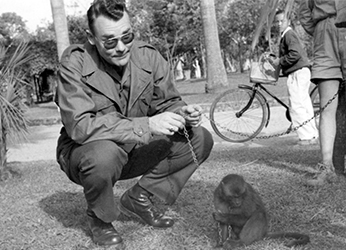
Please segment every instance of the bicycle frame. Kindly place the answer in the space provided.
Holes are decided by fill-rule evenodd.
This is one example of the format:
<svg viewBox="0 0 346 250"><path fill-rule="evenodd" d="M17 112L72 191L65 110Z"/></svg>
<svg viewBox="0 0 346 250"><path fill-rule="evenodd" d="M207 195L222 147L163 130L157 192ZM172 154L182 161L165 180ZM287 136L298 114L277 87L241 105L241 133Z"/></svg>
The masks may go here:
<svg viewBox="0 0 346 250"><path fill-rule="evenodd" d="M251 105L253 101L255 95L257 94L261 96L265 102L267 106L268 114L268 118L267 122L265 126L267 127L269 123L270 119L270 107L267 99L263 93L261 92L263 91L265 92L274 99L282 106L286 109L286 118L291 122L291 118L289 112L289 108L287 104L282 101L260 83L255 83L251 86L247 85L238 85L238 88L245 89L250 89L253 91L249 101L245 107L243 109L236 113L236 115L239 119L242 115Z"/></svg>

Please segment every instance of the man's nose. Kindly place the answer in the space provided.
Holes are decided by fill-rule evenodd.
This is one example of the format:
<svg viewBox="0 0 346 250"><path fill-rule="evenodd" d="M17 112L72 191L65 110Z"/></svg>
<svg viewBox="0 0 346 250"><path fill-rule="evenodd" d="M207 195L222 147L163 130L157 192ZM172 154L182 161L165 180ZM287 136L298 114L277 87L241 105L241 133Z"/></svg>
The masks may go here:
<svg viewBox="0 0 346 250"><path fill-rule="evenodd" d="M119 40L117 45L116 48L117 51L122 51L126 50L126 45L120 40Z"/></svg>

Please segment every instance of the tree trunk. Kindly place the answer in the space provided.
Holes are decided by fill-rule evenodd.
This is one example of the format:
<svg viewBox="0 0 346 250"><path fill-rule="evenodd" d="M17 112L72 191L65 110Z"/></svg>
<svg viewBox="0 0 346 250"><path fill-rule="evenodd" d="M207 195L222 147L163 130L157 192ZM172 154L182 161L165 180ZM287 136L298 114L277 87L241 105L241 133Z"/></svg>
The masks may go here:
<svg viewBox="0 0 346 250"><path fill-rule="evenodd" d="M0 180L5 179L5 177L4 177L7 165L7 150L6 145L7 147L6 138L6 130L3 125L2 120L3 119L1 113L0 116Z"/></svg>
<svg viewBox="0 0 346 250"><path fill-rule="evenodd" d="M204 33L205 49L206 47L207 74L206 93L212 92L219 86L228 86L227 77L226 71L222 60L217 25L214 0L201 0L201 14L203 25Z"/></svg>
<svg viewBox="0 0 346 250"><path fill-rule="evenodd" d="M63 0L51 0L51 6L55 31L57 43L58 57L60 61L60 59L62 54L65 49L70 45L69 38L68 30L67 21L65 13L64 3Z"/></svg>
<svg viewBox="0 0 346 250"><path fill-rule="evenodd" d="M5 158L6 160L5 156L6 158L5 149L5 143L3 139L4 129L2 126L2 117L0 113L0 174L2 169L6 163Z"/></svg>

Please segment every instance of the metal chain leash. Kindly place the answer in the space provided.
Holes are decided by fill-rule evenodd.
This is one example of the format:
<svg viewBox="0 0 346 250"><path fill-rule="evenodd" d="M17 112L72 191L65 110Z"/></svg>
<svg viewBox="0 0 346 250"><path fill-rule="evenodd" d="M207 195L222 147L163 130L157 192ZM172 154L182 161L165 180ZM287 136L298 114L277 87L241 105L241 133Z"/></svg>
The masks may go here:
<svg viewBox="0 0 346 250"><path fill-rule="evenodd" d="M295 127L292 127L290 128L284 132L276 134L265 136L257 136L254 138L252 139L266 139L283 136L284 135L289 134L296 131L297 130L301 127L305 125L318 116L329 106L338 95L340 91L341 88L339 88L339 89L334 95L324 106L320 108L320 110L315 113L314 116L313 116L299 125ZM246 134L238 132L233 131L219 124L212 120L204 114L203 114L209 121L213 123L217 126L231 133L242 136L247 137L248 137L248 134Z"/></svg>
<svg viewBox="0 0 346 250"><path fill-rule="evenodd" d="M296 131L300 128L308 123L312 120L314 119L329 106L338 95L340 91L341 87L334 95L324 106L320 108L320 110L315 113L314 116L305 121L301 124L295 127L290 128L284 132L276 134L265 136L260 136L253 138L256 139L266 139L283 136L284 135L289 134ZM199 164L199 163L196 155L194 151L194 149L187 130L185 126L183 129L183 133L179 132L179 133L184 135L188 143L191 154L194 162L197 166L198 168ZM248 135L241 133L233 131L216 123L216 122L210 119L206 114L202 113L201 113L206 119L223 129L234 134L235 134L243 136L248 136Z"/></svg>
<svg viewBox="0 0 346 250"><path fill-rule="evenodd" d="M218 238L218 245L222 246L227 240L231 238L231 235L232 229L231 225L228 225L227 228L227 237L224 241L223 238L221 224L220 222L217 222Z"/></svg>
<svg viewBox="0 0 346 250"><path fill-rule="evenodd" d="M193 158L194 163L198 166L199 166L199 164L196 154L195 154L193 146L191 140L190 140L188 132L185 126L184 127L183 132L186 139L188 143L191 154Z"/></svg>
<svg viewBox="0 0 346 250"><path fill-rule="evenodd" d="M199 167L200 164L199 163L196 154L195 154L193 146L191 140L190 140L188 132L185 126L184 127L182 132L180 132L178 131L179 134L184 135L185 139L186 138L193 160L197 167ZM172 182L169 178L169 176L167 176L167 179L171 189L172 196L174 197L176 196L174 186ZM170 165L169 166L169 173L170 171ZM169 164L171 163L167 163Z"/></svg>
<svg viewBox="0 0 346 250"><path fill-rule="evenodd" d="M296 131L300 128L305 125L318 116L329 106L338 95L339 93L339 91L337 91L334 95L324 106L320 108L320 110L315 113L314 116L313 116L299 125L298 126L289 128L288 130L282 133L267 136L263 136L255 137L255 139L267 139L275 137L279 137L284 135L289 134Z"/></svg>

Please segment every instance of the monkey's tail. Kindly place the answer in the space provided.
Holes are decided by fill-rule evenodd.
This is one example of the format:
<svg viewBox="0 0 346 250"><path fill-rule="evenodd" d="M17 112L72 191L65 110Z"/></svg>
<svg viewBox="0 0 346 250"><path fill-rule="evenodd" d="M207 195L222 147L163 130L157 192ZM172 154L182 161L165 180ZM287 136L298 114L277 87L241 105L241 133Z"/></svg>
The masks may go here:
<svg viewBox="0 0 346 250"><path fill-rule="evenodd" d="M268 233L266 236L266 238L274 239L283 238L289 239L287 238L292 238L295 240L292 240L285 244L285 246L290 247L300 245L304 245L309 243L310 241L310 239L308 235L294 232L279 232L275 233Z"/></svg>

